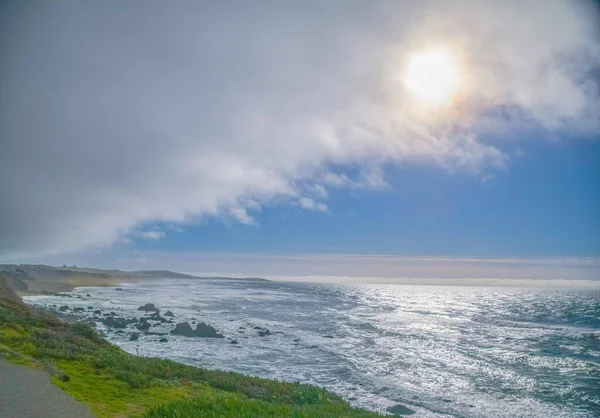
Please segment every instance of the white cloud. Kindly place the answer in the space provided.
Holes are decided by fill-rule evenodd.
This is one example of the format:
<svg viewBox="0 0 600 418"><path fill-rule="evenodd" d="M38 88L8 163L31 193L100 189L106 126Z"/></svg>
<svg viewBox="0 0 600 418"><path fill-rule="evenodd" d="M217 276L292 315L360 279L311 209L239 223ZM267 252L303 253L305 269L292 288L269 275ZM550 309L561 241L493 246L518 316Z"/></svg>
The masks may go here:
<svg viewBox="0 0 600 418"><path fill-rule="evenodd" d="M306 197L301 197L298 202L301 208L312 210L326 212L328 209L326 205L322 203L318 202L313 199Z"/></svg>
<svg viewBox="0 0 600 418"><path fill-rule="evenodd" d="M0 252L36 251L61 252L108 246L151 221L175 224L194 222L205 216L219 216L252 225L252 212L267 204L297 203L309 209L323 210L328 187L386 188L382 166L414 162L479 173L483 168L505 165L509 157L497 145L480 139L491 131L517 131L534 126L550 132L598 132L598 87L589 76L599 63L596 21L586 2L541 1L423 1L415 2L214 3L192 2L5 2L0 5L0 54L4 60L0 76L0 197ZM399 75L410 51L439 42L448 43L470 67L470 84L452 114L423 113L405 93ZM351 180L340 167L359 166L360 177Z"/></svg>
<svg viewBox="0 0 600 418"><path fill-rule="evenodd" d="M161 231L157 231L153 230L154 231L144 231L140 232L137 234L139 237L144 239L158 241L167 236L166 235L165 233Z"/></svg>

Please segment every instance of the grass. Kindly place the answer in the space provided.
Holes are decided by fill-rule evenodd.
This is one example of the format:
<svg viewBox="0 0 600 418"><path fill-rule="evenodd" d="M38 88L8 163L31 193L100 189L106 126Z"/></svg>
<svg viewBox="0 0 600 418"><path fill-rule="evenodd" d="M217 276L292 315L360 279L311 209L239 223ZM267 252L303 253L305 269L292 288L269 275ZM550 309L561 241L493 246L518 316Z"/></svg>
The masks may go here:
<svg viewBox="0 0 600 418"><path fill-rule="evenodd" d="M133 356L101 339L92 328L84 324L67 324L46 314L38 312L7 298L0 291L0 355L10 361L48 370L53 374L52 382L87 405L99 417L274 417L380 417L381 415L351 407L339 397L322 389L309 385L276 381L245 376L237 373L216 371L193 367L163 359Z"/></svg>

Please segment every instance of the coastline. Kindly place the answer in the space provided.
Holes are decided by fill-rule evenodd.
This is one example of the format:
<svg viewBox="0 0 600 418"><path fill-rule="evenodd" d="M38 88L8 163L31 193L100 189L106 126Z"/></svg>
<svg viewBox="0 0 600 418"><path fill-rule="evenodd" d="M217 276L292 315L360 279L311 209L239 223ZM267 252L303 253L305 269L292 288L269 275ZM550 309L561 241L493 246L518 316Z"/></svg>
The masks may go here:
<svg viewBox="0 0 600 418"><path fill-rule="evenodd" d="M318 387L297 383L289 383L252 377L237 373L205 369L158 358L135 356L104 340L88 325L81 323L68 323L26 306L0 276L0 336L0 355L7 361L49 371L52 376L52 383L88 406L97 417L127 416L152 418L176 416L216 417L238 416L241 412L245 416L267 417L304 416L335 417L339 416L373 418L383 416L377 413L352 407L338 396Z"/></svg>

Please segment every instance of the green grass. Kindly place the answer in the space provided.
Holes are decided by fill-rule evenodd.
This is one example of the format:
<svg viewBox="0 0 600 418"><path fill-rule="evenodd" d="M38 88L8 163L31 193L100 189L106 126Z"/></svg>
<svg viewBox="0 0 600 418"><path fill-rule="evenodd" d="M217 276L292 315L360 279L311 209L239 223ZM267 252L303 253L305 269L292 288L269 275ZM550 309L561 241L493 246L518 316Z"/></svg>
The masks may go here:
<svg viewBox="0 0 600 418"><path fill-rule="evenodd" d="M98 417L332 417L380 417L381 415L351 407L339 397L322 389L309 385L256 378L230 372L213 371L189 366L163 359L140 357L129 354L101 339L92 328L84 324L71 325L3 297L0 292L0 355L13 362L46 369L53 374L52 381L66 392L88 405Z"/></svg>

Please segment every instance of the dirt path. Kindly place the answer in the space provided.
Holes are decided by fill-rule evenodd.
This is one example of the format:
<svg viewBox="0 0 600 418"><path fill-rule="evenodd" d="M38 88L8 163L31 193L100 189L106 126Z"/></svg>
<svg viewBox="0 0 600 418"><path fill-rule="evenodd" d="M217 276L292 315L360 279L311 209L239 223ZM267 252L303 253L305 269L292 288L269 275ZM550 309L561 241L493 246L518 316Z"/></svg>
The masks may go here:
<svg viewBox="0 0 600 418"><path fill-rule="evenodd" d="M51 383L49 373L30 369L24 366L14 365L0 359L0 418L93 418L94 416L86 406L73 398Z"/></svg>

